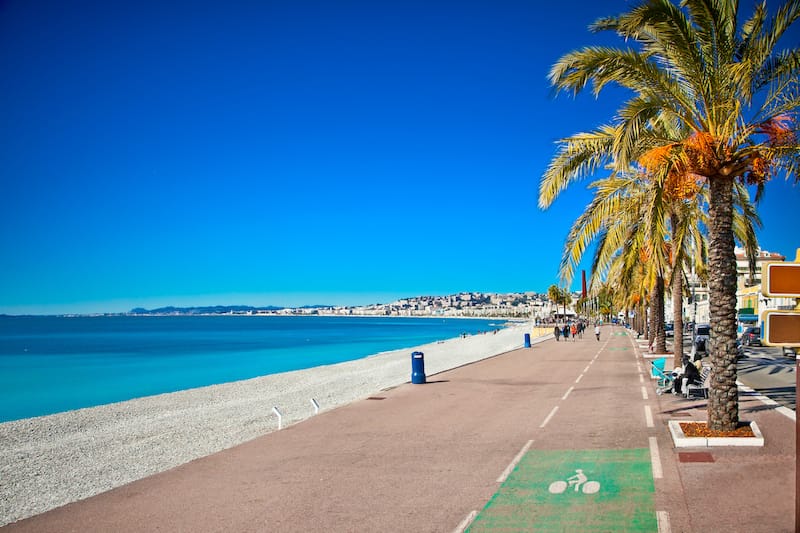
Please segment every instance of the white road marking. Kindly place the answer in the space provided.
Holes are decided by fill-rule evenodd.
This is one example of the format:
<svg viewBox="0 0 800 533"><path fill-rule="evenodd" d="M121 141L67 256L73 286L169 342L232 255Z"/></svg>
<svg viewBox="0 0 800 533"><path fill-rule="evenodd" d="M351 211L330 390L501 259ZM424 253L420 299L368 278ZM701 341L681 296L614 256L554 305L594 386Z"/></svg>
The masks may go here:
<svg viewBox="0 0 800 533"><path fill-rule="evenodd" d="M555 414L558 410L558 406L557 406L553 408L553 409L545 419L539 427L543 429L546 425Z"/></svg>
<svg viewBox="0 0 800 533"><path fill-rule="evenodd" d="M648 400L648 394L646 389L643 385L641 388L642 397L644 400Z"/></svg>
<svg viewBox="0 0 800 533"><path fill-rule="evenodd" d="M653 428L654 426L654 422L652 413L651 409L649 405L645 405L644 407L646 422L647 427L649 428Z"/></svg>
<svg viewBox="0 0 800 533"><path fill-rule="evenodd" d="M671 533L671 529L669 519L669 514L665 511L658 511L657 515L658 533Z"/></svg>
<svg viewBox="0 0 800 533"><path fill-rule="evenodd" d="M502 473L496 481L499 483L505 482L507 478L533 443L533 440L529 440Z"/></svg>
<svg viewBox="0 0 800 533"><path fill-rule="evenodd" d="M562 397L562 400L566 400L566 399L571 392L573 391L574 387L575 386L571 386Z"/></svg>
<svg viewBox="0 0 800 533"><path fill-rule="evenodd" d="M778 412L782 414L791 420L796 422L796 412L784 406L780 406L775 409L776 412Z"/></svg>
<svg viewBox="0 0 800 533"><path fill-rule="evenodd" d="M657 440L656 437L649 437L649 445L651 457L652 470L654 479L659 479L663 478L663 471L661 463Z"/></svg>
<svg viewBox="0 0 800 533"><path fill-rule="evenodd" d="M770 398L759 393L753 389L746 386L737 380L737 384L740 391L747 392L753 397L759 400L766 405L775 406L779 404L776 402ZM784 406L780 406L773 409L777 412L796 422L796 412Z"/></svg>
<svg viewBox="0 0 800 533"><path fill-rule="evenodd" d="M588 365L584 368L583 373L584 373L588 372L589 368L589 365Z"/></svg>
<svg viewBox="0 0 800 533"><path fill-rule="evenodd" d="M452 533L462 533L470 526L472 522L476 517L478 513L476 510L472 510L467 516L457 527Z"/></svg>
<svg viewBox="0 0 800 533"><path fill-rule="evenodd" d="M644 383L644 378L642 374L639 374L639 379L640 383Z"/></svg>
<svg viewBox="0 0 800 533"><path fill-rule="evenodd" d="M579 375L575 382L576 384L579 383L582 378L584 374L580 374L582 375Z"/></svg>

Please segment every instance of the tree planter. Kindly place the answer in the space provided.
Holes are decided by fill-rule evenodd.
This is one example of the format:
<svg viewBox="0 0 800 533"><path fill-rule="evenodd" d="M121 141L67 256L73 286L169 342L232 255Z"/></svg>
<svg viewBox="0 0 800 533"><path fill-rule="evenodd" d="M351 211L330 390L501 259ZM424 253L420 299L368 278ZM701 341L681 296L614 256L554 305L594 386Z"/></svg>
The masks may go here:
<svg viewBox="0 0 800 533"><path fill-rule="evenodd" d="M747 436L715 436L713 432L707 429L706 421L696 421L690 422L684 421L670 420L668 423L675 447L679 448L692 447L742 447L747 446L764 447L764 438L755 422L740 422L740 430L744 427L749 428L751 435ZM691 436L696 432L692 431L685 431L681 424L687 424L696 426L690 429L701 429L702 436ZM742 433L742 431L736 431Z"/></svg>

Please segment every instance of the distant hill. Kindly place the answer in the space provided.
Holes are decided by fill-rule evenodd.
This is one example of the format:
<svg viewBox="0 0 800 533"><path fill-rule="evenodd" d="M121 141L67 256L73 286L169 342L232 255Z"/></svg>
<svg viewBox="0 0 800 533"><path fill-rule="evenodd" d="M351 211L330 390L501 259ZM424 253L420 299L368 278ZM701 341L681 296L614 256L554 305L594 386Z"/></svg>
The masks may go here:
<svg viewBox="0 0 800 533"><path fill-rule="evenodd" d="M224 306L218 305L212 306L178 307L170 306L153 309L135 308L131 310L128 314L135 315L198 315L221 314L243 314L251 312L268 311L276 311L286 308L275 306L267 306L255 307L243 305L238 305Z"/></svg>

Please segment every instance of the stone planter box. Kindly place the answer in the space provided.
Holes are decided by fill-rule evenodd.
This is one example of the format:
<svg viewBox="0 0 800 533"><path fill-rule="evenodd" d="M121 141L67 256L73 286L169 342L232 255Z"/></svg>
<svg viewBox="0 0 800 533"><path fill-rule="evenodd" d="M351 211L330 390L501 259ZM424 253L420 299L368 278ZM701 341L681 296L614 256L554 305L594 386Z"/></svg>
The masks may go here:
<svg viewBox="0 0 800 533"><path fill-rule="evenodd" d="M743 447L747 446L764 447L764 438L755 422L743 422L749 425L755 437L687 437L684 433L680 425L681 423L694 422L706 422L704 421L670 420L668 423L669 429L672 436L675 447L679 448L692 447Z"/></svg>

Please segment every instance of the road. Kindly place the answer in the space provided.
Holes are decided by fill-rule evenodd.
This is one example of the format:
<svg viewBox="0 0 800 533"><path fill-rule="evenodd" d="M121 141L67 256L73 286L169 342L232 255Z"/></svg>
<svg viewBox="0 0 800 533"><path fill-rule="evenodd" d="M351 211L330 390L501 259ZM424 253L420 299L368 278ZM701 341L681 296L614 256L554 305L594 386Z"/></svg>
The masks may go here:
<svg viewBox="0 0 800 533"><path fill-rule="evenodd" d="M781 348L748 346L744 350L744 356L738 361L738 378L743 384L756 390L784 406L796 411L796 394L795 359L782 354Z"/></svg>
<svg viewBox="0 0 800 533"><path fill-rule="evenodd" d="M761 346L744 346L743 354L738 363L738 378L740 382L786 407L796 411L796 395L795 358L784 355L781 348ZM690 334L683 335L684 351L688 355L691 351L691 345Z"/></svg>

